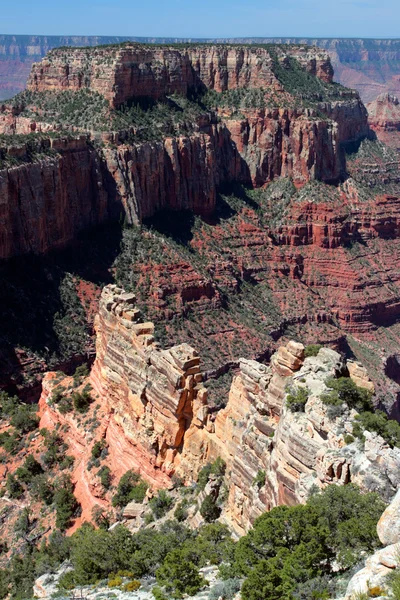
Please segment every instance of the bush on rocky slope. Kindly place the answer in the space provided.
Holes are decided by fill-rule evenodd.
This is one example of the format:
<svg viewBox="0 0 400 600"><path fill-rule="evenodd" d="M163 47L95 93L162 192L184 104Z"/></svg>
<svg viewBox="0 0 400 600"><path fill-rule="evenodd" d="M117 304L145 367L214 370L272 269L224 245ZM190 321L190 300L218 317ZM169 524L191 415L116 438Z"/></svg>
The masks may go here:
<svg viewBox="0 0 400 600"><path fill-rule="evenodd" d="M258 518L252 530L238 542L235 554L235 567L247 577L242 589L243 600L275 600L291 599L298 588L314 578L328 575L333 578L338 567L338 573L345 571L357 562L363 552L371 552L380 545L376 532L376 524L384 508L384 504L376 494L362 494L353 484L343 487L329 486L323 493L312 496L306 505L293 507L280 506ZM329 592L328 579L325 590Z"/></svg>
<svg viewBox="0 0 400 600"><path fill-rule="evenodd" d="M53 535L38 548L27 546L23 553L15 555L8 568L0 572L0 597L4 599L10 588L13 599L18 600L30 596L34 578L68 559L72 563L73 571L61 577L60 586L67 589L77 586L92 584L123 571L134 574L136 578L156 574L159 584L175 597L198 590L203 584L198 570L208 564L220 565L221 574L227 579L245 577L242 594L243 600L282 600L295 598L304 599L306 591L318 590L321 599L334 589L335 581L360 559L361 554L370 552L379 546L375 526L385 506L376 494L362 494L353 484L344 487L329 486L326 490L311 497L306 505L292 507L282 506L274 509L257 519L252 529L235 545L226 526L218 523L206 525L194 531L175 521L168 521L156 529L143 529L132 535L122 524L110 531L85 524L71 538L66 539L59 533ZM182 565L190 565L190 582Z"/></svg>

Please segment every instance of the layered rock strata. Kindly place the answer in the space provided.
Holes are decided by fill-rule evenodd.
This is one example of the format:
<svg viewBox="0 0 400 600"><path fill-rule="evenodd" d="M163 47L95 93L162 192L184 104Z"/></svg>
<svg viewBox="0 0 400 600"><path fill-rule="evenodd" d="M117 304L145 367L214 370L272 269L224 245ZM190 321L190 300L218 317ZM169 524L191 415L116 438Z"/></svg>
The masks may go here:
<svg viewBox="0 0 400 600"><path fill-rule="evenodd" d="M208 416L207 392L202 383L199 355L189 346L184 344L165 350L160 349L153 336L154 328L153 323L142 323L139 310L135 306L134 294L127 294L115 286L108 286L103 290L98 317L95 325L97 334L96 359L91 375L92 386L101 396L107 398L115 423L121 429L121 434L135 448L135 452L141 456L143 463L147 462L155 469L168 475L174 474L180 464L184 441L192 427L202 426Z"/></svg>
<svg viewBox="0 0 400 600"><path fill-rule="evenodd" d="M378 96L376 100L367 105L370 126L380 140L388 145L400 150L400 102L398 97L389 93L385 93Z"/></svg>
<svg viewBox="0 0 400 600"><path fill-rule="evenodd" d="M0 257L6 258L27 252L43 252L71 241L78 231L125 211L128 222L137 223L163 209L187 209L209 217L215 209L217 185L229 182L238 182L259 187L278 177L290 177L298 187L311 180L337 182L345 173L341 143L357 140L368 134L367 114L357 94L349 90L338 90L330 100L307 107L286 91L275 74L276 64L289 71L293 68L291 60L295 58L300 68L327 83L332 82L332 68L328 56L317 49L304 46L276 46L273 50L260 47L190 46L182 49L128 44L111 47L55 50L43 61L34 65L28 88L38 92L87 89L102 94L114 108L133 98L158 99L175 92L184 95L196 90L264 89L267 96L277 94L280 100L275 108L232 110L217 110L202 114L190 126L191 133L154 142L135 141L135 129L119 132L88 132L84 128L70 127L69 134L80 137L78 142L71 141L66 145L54 139L54 134L61 136L62 123L33 120L14 105L2 106L0 110L0 132L8 135L37 134L43 149L32 154L30 145L2 141L0 152L2 210L1 217L5 239L0 245ZM69 168L72 144L79 144L83 155ZM59 231L59 221L65 221L64 231ZM54 151L51 157L46 157L46 148ZM70 185L64 184L64 169ZM53 232L49 226L52 222L57 223ZM99 150L98 141L105 146Z"/></svg>
<svg viewBox="0 0 400 600"><path fill-rule="evenodd" d="M66 138L41 140L37 146L38 155L45 157L32 162L24 162L28 151L26 145L7 148L5 158L18 166L0 169L0 258L4 259L21 254L31 253L40 254L52 249L64 246L76 237L80 230L105 222L113 217L114 210L118 210L111 201L107 192L100 158L84 137L74 139Z"/></svg>
<svg viewBox="0 0 400 600"><path fill-rule="evenodd" d="M33 65L27 88L33 91L66 90L78 90L85 87L104 95L112 106L118 106L135 97L146 97L157 99L169 94L176 93L186 95L190 89L212 89L219 92L240 87L259 88L279 83L273 72L273 57L268 49L254 47L206 46L189 46L183 49L148 46L129 43L119 46L90 49L86 48L52 50L44 60ZM289 57L295 58L309 72L327 82L332 82L333 72L328 55L316 48L290 46L276 48L278 59L285 61Z"/></svg>
<svg viewBox="0 0 400 600"><path fill-rule="evenodd" d="M295 504L305 501L313 487L322 488L332 483L342 485L353 482L365 489L375 490L389 498L399 485L400 449L391 449L377 434L365 432L365 450L360 450L357 441L346 445L345 436L351 434L355 412L345 409L340 416L330 418L328 408L319 397L328 390L324 381L330 376L338 377L347 371L345 364L337 352L326 348L321 349L317 357L304 358L302 345L291 342L285 347L281 347L273 357L269 366L247 360L241 360L239 374L233 381L226 409L220 412L215 421L215 431L208 439L209 458L222 456L228 465L229 477L229 499L224 517L235 530L242 533L248 530L256 517L280 504ZM287 393L298 388L305 388L309 395L304 412L292 412L286 406ZM263 473L265 483L257 484L259 473ZM365 381L366 387L370 387L370 381Z"/></svg>
<svg viewBox="0 0 400 600"><path fill-rule="evenodd" d="M103 292L97 324L97 356L91 379L98 394L106 399L113 417L123 436L141 457L140 462L168 475L177 474L186 482L193 481L204 464L221 456L227 464L228 501L223 517L238 533L247 531L256 517L277 505L304 502L313 486L321 488L332 483L343 485L352 481L365 489L376 490L388 498L400 483L400 450L390 448L377 434L365 432L365 447L361 451L358 441L346 444L345 436L351 434L356 411L345 408L339 416L329 416L329 409L321 400L321 395L328 390L325 381L330 376L336 377L347 373L347 368L339 353L326 348L321 349L316 357L304 358L304 346L291 341L273 356L269 365L243 359L231 388L226 408L216 414L209 410L206 391L202 385L199 358L194 350L184 344L162 352L154 341L152 324L141 323L139 313L134 306L134 296L110 285ZM303 412L293 412L285 406L288 391L305 388L309 396ZM370 387L368 379L360 380L360 371L350 369L358 384ZM257 477L264 473L264 482Z"/></svg>

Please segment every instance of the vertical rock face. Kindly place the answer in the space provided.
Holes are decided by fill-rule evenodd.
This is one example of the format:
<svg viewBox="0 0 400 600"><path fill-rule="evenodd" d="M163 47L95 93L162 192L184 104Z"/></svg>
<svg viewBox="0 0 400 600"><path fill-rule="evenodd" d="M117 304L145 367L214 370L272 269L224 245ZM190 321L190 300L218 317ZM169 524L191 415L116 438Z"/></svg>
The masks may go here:
<svg viewBox="0 0 400 600"><path fill-rule="evenodd" d="M377 490L388 499L399 486L400 449L392 449L376 434L365 433L365 449L361 451L356 443L345 445L344 436L351 433L355 412L347 410L339 417L331 418L320 397L327 389L325 382L329 376L341 376L346 366L338 353L324 347L317 356L304 359L304 347L291 341L286 347L281 347L273 357L269 367L249 360L241 360L239 375L234 379L226 408L218 414L215 424L215 433L209 437L209 450L211 458L221 455L228 464L229 480L229 498L225 518L240 533L247 531L256 517L277 505L304 502L313 486L320 488L332 483L342 485L352 481L365 489ZM310 395L303 412L292 412L285 406L288 389L305 387ZM257 483L261 473L266 483ZM366 380L363 385L370 386Z"/></svg>
<svg viewBox="0 0 400 600"><path fill-rule="evenodd" d="M380 140L389 146L400 149L400 102L397 96L387 93L385 93L378 96L376 100L367 105L370 126Z"/></svg>
<svg viewBox="0 0 400 600"><path fill-rule="evenodd" d="M207 415L207 391L203 388L198 355L191 347L185 344L161 351L153 336L154 327L152 323L141 323L140 312L136 307L134 295L125 293L115 286L107 286L103 292L96 324L97 340L97 354L91 378L95 390L102 396L107 398L115 423L121 428L121 433L149 466L142 469L143 473L154 470L172 475L180 464L185 435L191 428L202 424Z"/></svg>
<svg viewBox="0 0 400 600"><path fill-rule="evenodd" d="M91 376L92 384L99 395L106 399L115 429L131 448L130 452L140 464L142 473L153 481L176 473L187 482L194 481L202 465L219 457L227 462L228 501L223 517L235 530L242 533L248 530L256 517L278 504L293 504L305 501L313 486L322 488L331 483L344 484L353 482L366 489L377 490L386 497L390 497L400 483L400 449L390 449L379 435L365 432L365 446L363 451L356 442L345 445L345 435L351 433L355 410L345 409L339 417L330 417L328 408L321 400L321 395L328 390L325 382L328 376L341 376L347 368L338 352L325 348L321 349L316 357L304 358L304 346L291 341L273 356L268 366L249 360L241 360L239 372L232 383L227 406L215 416L207 406L207 390L203 387L199 356L193 349L185 344L161 351L153 338L153 324L141 322L133 294L127 294L114 286L107 286L103 291L97 323L97 357ZM292 412L285 406L288 389L307 388L309 397L304 412ZM367 387L371 384L366 378L361 384Z"/></svg>
<svg viewBox="0 0 400 600"><path fill-rule="evenodd" d="M27 88L33 91L66 90L78 90L85 87L104 95L112 106L118 106L135 97L148 97L156 99L175 92L186 95L191 88L207 88L219 92L240 87L257 88L280 84L272 71L273 59L270 51L264 48L217 46L198 47L190 46L184 49L144 46L129 43L122 46L106 47L93 49L83 48L60 49L51 51L43 61L33 65ZM278 59L287 60L288 56L297 59L305 70L327 82L332 82L333 72L328 55L315 48L305 47L288 47L283 50L277 48Z"/></svg>
<svg viewBox="0 0 400 600"><path fill-rule="evenodd" d="M78 231L125 210L128 221L138 223L162 209L187 209L208 217L215 208L217 185L227 182L239 182L260 187L278 177L290 177L298 187L311 180L338 182L344 171L341 143L358 139L368 133L365 109L355 92L329 89L335 99L308 107L286 90L275 74L278 69L298 72L300 68L329 84L332 80L332 68L327 53L305 46L276 46L271 49L249 46L189 46L185 48L148 46L129 43L124 45L94 48L61 48L53 51L41 62L33 65L28 89L38 92L87 89L102 94L113 109L135 98L159 99L175 92L183 96L194 90L216 90L254 89L272 99L273 108L233 110L216 109L192 118L187 135L166 137L157 142L142 142L135 127L123 132L103 131L89 133L82 127L70 127L73 134L86 134L79 141L80 156L72 143L54 152L51 161L39 153L33 161L27 147L0 147L0 165L22 164L18 169L10 168L1 172L3 241L0 238L0 256L4 258L29 251L43 252L72 240ZM63 123L54 122L33 105L24 114L24 106L0 106L0 133L17 134L60 132ZM52 150L61 143L52 139L42 142ZM104 142L104 148L98 150L98 137Z"/></svg>
<svg viewBox="0 0 400 600"><path fill-rule="evenodd" d="M85 138L73 140L44 140L42 151L50 156L35 162L0 170L0 258L5 258L24 253L42 253L54 248L63 246L74 238L81 229L101 223L110 218L113 208L105 188L99 157L88 145ZM24 156L27 150L24 146L8 149L8 154L15 157Z"/></svg>

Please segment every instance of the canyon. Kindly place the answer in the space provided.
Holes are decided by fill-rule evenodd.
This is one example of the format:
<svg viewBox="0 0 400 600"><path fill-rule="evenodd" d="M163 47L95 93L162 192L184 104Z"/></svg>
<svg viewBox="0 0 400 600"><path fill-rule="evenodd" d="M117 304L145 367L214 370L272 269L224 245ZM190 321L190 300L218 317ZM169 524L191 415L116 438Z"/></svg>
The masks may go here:
<svg viewBox="0 0 400 600"><path fill-rule="evenodd" d="M43 383L43 392L39 403L40 427L67 433L65 438L75 459L72 477L75 484L75 494L83 511L73 530L86 519L90 520L94 505L110 509L108 493L106 497L97 477L88 468L93 442L104 439L108 450L106 461L116 481L131 467L156 489L172 487L171 477L178 477L188 485L196 480L202 466L221 458L227 465L228 496L221 519L238 534L245 534L258 516L277 505L304 503L312 488L323 488L331 484L355 483L367 491L377 491L385 498L390 499L400 484L400 449L392 448L376 433L365 433L365 445L362 450L356 441L348 442L357 412L347 408L341 415L332 416L320 398L328 391L327 377L350 376L363 388L374 390L366 370L360 364L345 361L335 350L321 348L315 356L305 358L304 345L292 341L278 349L267 365L243 358L231 386L226 407L216 412L209 400L200 357L187 343L163 351L154 339L154 325L143 320L134 295L112 285L104 287L96 320L97 347L96 358L89 380L100 417L96 431L89 430L72 414L63 415L52 400L58 388L66 395L73 384L72 378L60 380L56 373L47 373ZM286 405L288 393L298 387L309 390L305 412L293 412ZM264 472L264 482L258 486L254 483L259 472Z"/></svg>
<svg viewBox="0 0 400 600"><path fill-rule="evenodd" d="M0 343L0 389L21 396L13 399L1 391L0 439L3 450L0 472L1 534L11 545L2 549L2 562L38 539L51 539L56 527L69 535L108 535L122 523L134 534L154 536L180 514L192 532L215 519L237 538L247 535L259 517L277 507L305 505L317 491L360 489L380 504L390 501L400 486L400 390L398 345L400 341L400 182L398 98L386 92L365 107L358 93L336 83L328 52L310 45L158 45L127 42L121 45L54 49L32 67L27 90L0 106ZM378 534L384 546L349 583L346 598L390 565L393 540L397 540L397 499L378 523ZM93 522L101 528L96 534L82 524ZM12 540L23 527L26 535Z"/></svg>
<svg viewBox="0 0 400 600"><path fill-rule="evenodd" d="M369 130L366 110L356 93L332 83L332 69L327 53L309 47L243 48L219 46L181 49L127 44L115 47L55 50L32 68L28 92L13 104L4 104L0 116L1 144L1 259L8 259L32 253L40 256L73 243L89 228L122 221L142 228L143 235L138 241L133 230L122 233L122 245L136 244L137 256L122 253L113 266L93 265L96 272L86 273L82 285L99 297L101 282L116 276L118 284L137 293L138 303L150 321L158 323L163 344L193 343L203 357L206 372L224 374L244 356L253 359L270 356L280 342L296 335L306 343L316 340L354 356L369 368L381 404L397 415L399 390L396 378L381 377L397 352L399 297L397 268L399 217L399 172L396 152L368 138L389 127L371 113ZM161 131L156 140L142 140L140 125L114 132L111 120L129 95L139 98L153 88L153 101L177 103L173 92L187 92L195 86L202 92L210 85L211 109L196 103L190 127L183 122L181 131ZM110 122L107 129L89 124L61 125L43 102L49 93L89 102L94 97ZM23 388L25 361L4 348L4 380ZM45 366L35 347L29 362L36 381ZM20 339L5 332L4 339L13 348L22 348ZM260 77L265 86L261 100L251 98ZM233 96L246 83L247 89L238 109ZM22 282L15 288L26 294ZM217 357L216 346L224 341ZM160 127L156 116L152 127Z"/></svg>

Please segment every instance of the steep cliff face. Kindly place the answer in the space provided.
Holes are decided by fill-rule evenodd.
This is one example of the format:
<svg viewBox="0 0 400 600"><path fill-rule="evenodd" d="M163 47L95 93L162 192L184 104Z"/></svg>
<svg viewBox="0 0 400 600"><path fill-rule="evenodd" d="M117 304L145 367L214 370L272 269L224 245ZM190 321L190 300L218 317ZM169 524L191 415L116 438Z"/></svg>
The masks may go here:
<svg viewBox="0 0 400 600"><path fill-rule="evenodd" d="M170 475L179 467L185 435L190 428L203 423L207 415L207 392L202 385L199 356L189 345L184 344L162 351L153 338L154 327L153 323L142 323L139 310L135 306L135 297L114 286L107 286L103 292L96 324L97 339L96 350L96 361L91 376L91 380L95 389L102 397L106 397L115 420L125 436L141 457L141 472L145 474L152 469Z"/></svg>
<svg viewBox="0 0 400 600"><path fill-rule="evenodd" d="M367 105L370 126L380 140L393 148L400 149L400 102L397 96L387 93L385 93L378 96L376 100Z"/></svg>
<svg viewBox="0 0 400 600"><path fill-rule="evenodd" d="M156 99L172 93L186 94L191 89L209 89L221 92L239 87L256 88L280 85L273 70L274 56L265 48L219 46L197 47L190 46L185 49L165 48L127 44L120 46L91 49L61 49L51 51L43 61L33 65L27 87L32 91L78 90L84 87L88 88L105 96L112 106L118 106L134 98L146 97ZM332 82L333 71L328 56L316 48L300 47L277 47L275 51L279 60L285 61L290 57L296 59L306 71L326 82Z"/></svg>
<svg viewBox="0 0 400 600"><path fill-rule="evenodd" d="M95 46L101 44L121 43L129 38L89 36L31 36L9 35L0 35L0 100L11 97L25 88L33 62L41 60L51 49L64 46Z"/></svg>
<svg viewBox="0 0 400 600"><path fill-rule="evenodd" d="M3 155L6 162L12 161L20 165L0 170L0 219L1 223L0 248L0 258L6 258L25 253L43 253L55 248L64 246L74 238L80 230L103 222L109 219L113 212L113 208L106 191L98 155L87 143L86 138L72 140L66 139L46 139L41 141L35 149L37 153L37 159L32 162L25 162L26 153L30 150L24 145L8 148Z"/></svg>
<svg viewBox="0 0 400 600"><path fill-rule="evenodd" d="M365 449L361 451L356 441L346 446L345 435L352 433L352 423L356 413L348 410L339 417L330 417L326 406L319 399L327 389L325 382L328 376L339 376L346 372L346 366L338 353L327 348L321 349L317 357L304 358L302 346L291 342L285 347L281 347L272 358L270 367L253 361L241 360L240 372L233 382L227 407L218 414L215 424L215 436L218 441L211 439L210 448L212 457L221 452L231 469L228 507L225 516L242 533L248 529L256 517L273 507L282 504L296 504L305 500L313 486L321 488L332 483L341 485L352 482L365 489L377 490L388 498L394 493L399 483L398 470L400 463L400 453L398 449L391 450L379 435L366 433ZM288 391L299 386L308 389L309 396L304 412L291 412L285 405ZM256 485L257 475L264 471L265 484ZM363 385L369 385L364 378Z"/></svg>
<svg viewBox="0 0 400 600"><path fill-rule="evenodd" d="M200 360L196 352L186 344L162 352L154 341L152 323L140 323L140 315L134 304L134 296L111 285L103 290L97 322L97 357L90 379L100 398L104 398L112 420L131 449L129 455L135 466L140 464L140 472L159 484L175 472L187 482L195 480L200 468L206 463L221 456L227 463L229 497L223 517L238 532L246 531L257 516L277 505L304 502L312 486L323 487L331 483L345 484L351 481L366 489L379 489L380 493L389 497L400 483L400 450L391 448L376 434L366 433L365 447L362 451L356 442L345 445L345 435L351 433L356 411L347 409L339 416L330 417L328 408L319 397L328 390L325 381L330 376L337 377L347 373L347 367L340 355L331 349L321 349L316 357L304 358L304 348L300 343L290 342L273 356L268 366L243 358L231 388L226 408L217 413L210 411L200 369ZM293 386L307 388L309 395L304 412L291 412L286 406L287 391ZM359 384L371 388L366 371L359 365L352 364L349 371ZM254 483L260 471L265 473L265 482L260 485Z"/></svg>

